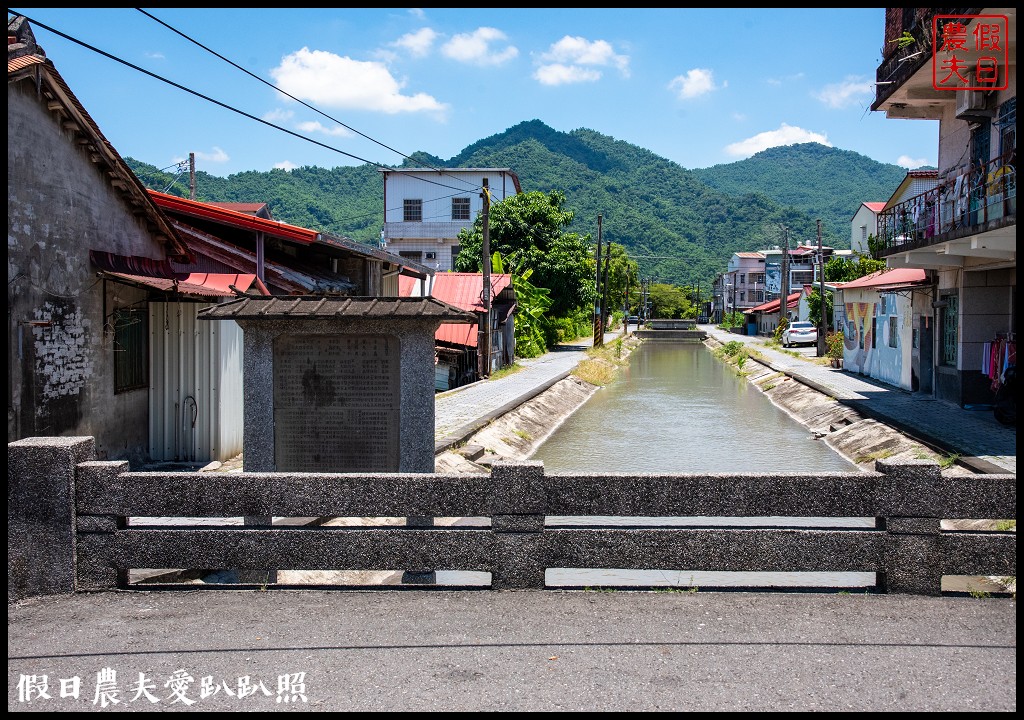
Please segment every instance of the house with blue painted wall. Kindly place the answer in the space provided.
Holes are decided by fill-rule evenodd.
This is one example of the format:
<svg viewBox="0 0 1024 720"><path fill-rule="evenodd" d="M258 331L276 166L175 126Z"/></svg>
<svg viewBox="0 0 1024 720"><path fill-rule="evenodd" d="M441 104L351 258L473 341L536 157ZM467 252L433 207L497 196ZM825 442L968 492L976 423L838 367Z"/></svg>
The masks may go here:
<svg viewBox="0 0 1024 720"><path fill-rule="evenodd" d="M837 291L836 303L842 303L845 311L843 368L849 372L855 372L907 390L917 390L919 385L921 342L914 321L916 309L915 294L930 297L931 284L924 270L902 268L882 270L843 284Z"/></svg>

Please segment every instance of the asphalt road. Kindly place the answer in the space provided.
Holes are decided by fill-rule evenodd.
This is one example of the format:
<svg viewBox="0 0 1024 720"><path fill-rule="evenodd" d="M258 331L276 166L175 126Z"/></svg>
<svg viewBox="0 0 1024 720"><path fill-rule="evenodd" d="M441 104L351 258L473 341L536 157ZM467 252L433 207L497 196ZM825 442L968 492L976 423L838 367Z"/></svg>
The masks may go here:
<svg viewBox="0 0 1024 720"><path fill-rule="evenodd" d="M1016 711L1016 607L1014 599L787 593L484 591L207 591L124 592L34 599L9 606L8 710L18 711L302 711ZM79 677L79 698L59 696L64 679L68 690ZM156 703L139 693L140 672ZM49 698L37 694L45 676Z"/></svg>

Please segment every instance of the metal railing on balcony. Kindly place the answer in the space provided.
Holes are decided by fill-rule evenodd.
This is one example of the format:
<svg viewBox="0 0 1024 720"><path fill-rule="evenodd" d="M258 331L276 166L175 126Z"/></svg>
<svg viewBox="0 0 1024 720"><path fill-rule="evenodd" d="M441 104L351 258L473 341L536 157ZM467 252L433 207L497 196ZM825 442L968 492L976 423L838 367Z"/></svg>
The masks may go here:
<svg viewBox="0 0 1024 720"><path fill-rule="evenodd" d="M898 251L918 248L990 229L990 223L1001 220L1015 221L1016 203L1016 173L1014 153L968 169L965 173L949 178L934 188L880 212L878 216L878 235L871 249L875 256L887 255Z"/></svg>

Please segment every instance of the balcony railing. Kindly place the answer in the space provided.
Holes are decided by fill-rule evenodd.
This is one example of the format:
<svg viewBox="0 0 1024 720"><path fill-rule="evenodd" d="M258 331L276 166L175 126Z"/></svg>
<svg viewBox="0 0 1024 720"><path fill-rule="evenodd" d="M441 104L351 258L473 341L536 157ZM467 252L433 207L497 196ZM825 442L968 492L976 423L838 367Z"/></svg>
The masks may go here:
<svg viewBox="0 0 1024 720"><path fill-rule="evenodd" d="M996 221L1015 222L1016 179L1015 166L1010 161L1016 154L995 159L983 165L970 167L967 172L945 181L934 188L880 212L878 216L878 236L871 250L875 257L927 246L937 243L985 231Z"/></svg>

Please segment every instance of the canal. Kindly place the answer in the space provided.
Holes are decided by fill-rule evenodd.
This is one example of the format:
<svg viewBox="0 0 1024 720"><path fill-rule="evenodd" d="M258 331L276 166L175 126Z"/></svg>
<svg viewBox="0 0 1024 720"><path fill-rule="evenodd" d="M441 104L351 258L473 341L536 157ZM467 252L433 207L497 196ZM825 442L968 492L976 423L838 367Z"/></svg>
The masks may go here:
<svg viewBox="0 0 1024 720"><path fill-rule="evenodd" d="M530 459L543 461L546 473L723 473L756 472L781 473L856 472L858 468L825 444L700 343L646 342L637 347L615 381L599 390L545 440ZM861 588L875 584L873 573L759 573L644 570L548 569L547 585L565 587L594 586L761 587L828 587ZM646 518L602 517L578 518L549 516L548 526L612 525L705 526L712 525L873 528L874 518L723 518L701 517Z"/></svg>

